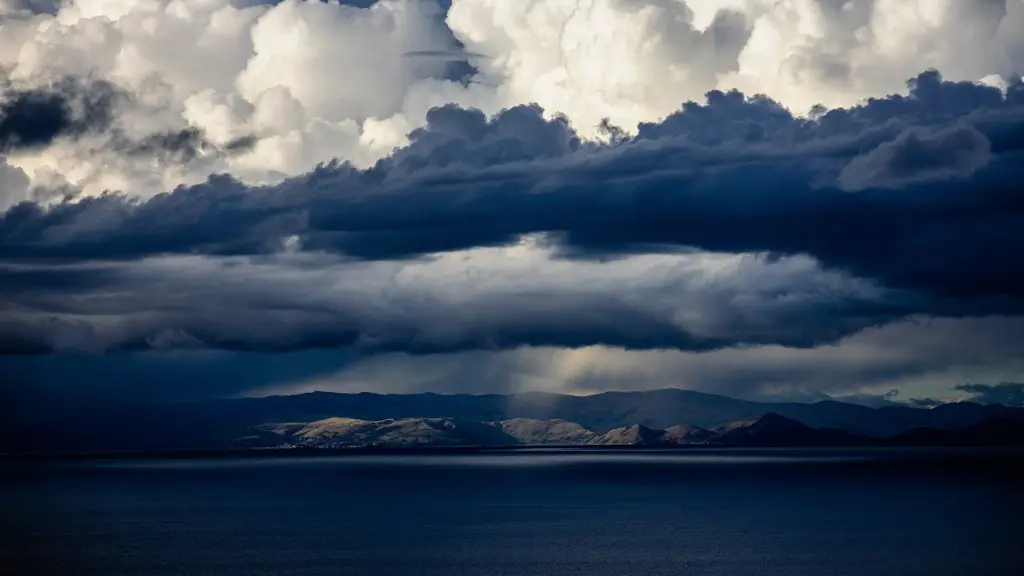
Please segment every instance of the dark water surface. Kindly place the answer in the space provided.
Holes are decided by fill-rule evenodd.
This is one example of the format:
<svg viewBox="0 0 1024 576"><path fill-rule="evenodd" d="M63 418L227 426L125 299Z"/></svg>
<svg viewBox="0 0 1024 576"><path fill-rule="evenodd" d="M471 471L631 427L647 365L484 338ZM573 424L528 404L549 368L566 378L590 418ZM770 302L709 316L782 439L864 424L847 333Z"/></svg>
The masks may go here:
<svg viewBox="0 0 1024 576"><path fill-rule="evenodd" d="M0 464L0 526L4 530L0 560L3 574L215 574L223 576L267 574L610 575L979 576L1024 575L1024 490L1021 454L935 451L813 452L796 451L599 452L575 453L550 451L459 455L395 455L286 458L119 460Z"/></svg>

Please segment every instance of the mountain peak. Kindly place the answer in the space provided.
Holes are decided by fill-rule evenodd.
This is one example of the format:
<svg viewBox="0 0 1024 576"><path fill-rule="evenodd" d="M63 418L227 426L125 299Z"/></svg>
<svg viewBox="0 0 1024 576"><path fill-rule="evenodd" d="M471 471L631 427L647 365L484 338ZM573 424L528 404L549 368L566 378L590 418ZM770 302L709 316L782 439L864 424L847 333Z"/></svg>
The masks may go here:
<svg viewBox="0 0 1024 576"><path fill-rule="evenodd" d="M665 431L653 429L640 424L635 424L625 427L615 428L595 439L593 443L597 444L620 445L655 445L664 443L665 439Z"/></svg>
<svg viewBox="0 0 1024 576"><path fill-rule="evenodd" d="M585 444L597 437L595 433L574 422L558 419L545 419L515 418L492 423L496 427L523 444L556 445L566 445Z"/></svg>

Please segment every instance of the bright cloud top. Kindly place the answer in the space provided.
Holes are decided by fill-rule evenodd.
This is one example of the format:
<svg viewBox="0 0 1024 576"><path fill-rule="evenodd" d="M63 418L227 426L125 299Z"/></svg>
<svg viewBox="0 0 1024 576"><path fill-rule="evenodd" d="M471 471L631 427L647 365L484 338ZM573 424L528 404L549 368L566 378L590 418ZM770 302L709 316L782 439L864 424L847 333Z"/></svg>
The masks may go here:
<svg viewBox="0 0 1024 576"><path fill-rule="evenodd" d="M387 0L355 3L288 1L272 3L233 0L80 0L65 3L6 0L0 3L0 66L6 69L10 89L37 89L66 77L103 79L129 95L115 103L115 120L104 129L26 149L4 151L7 166L0 165L0 181L20 198L32 197L31 187L83 189L91 195L109 189L147 197L182 183L196 183L217 172L228 172L249 183L274 182L336 157L364 167L406 142L406 133L423 123L428 109L448 102L478 108L489 114L520 104L537 103L550 113L565 114L581 137L596 138L602 118L631 131L638 123L656 121L714 88L769 94L800 115L818 103L831 108L900 90L904 80L927 68L939 68L947 79L996 82L1020 73L1024 59L1024 6L1020 0L527 0ZM118 129L119 138L111 145L111 128Z"/></svg>

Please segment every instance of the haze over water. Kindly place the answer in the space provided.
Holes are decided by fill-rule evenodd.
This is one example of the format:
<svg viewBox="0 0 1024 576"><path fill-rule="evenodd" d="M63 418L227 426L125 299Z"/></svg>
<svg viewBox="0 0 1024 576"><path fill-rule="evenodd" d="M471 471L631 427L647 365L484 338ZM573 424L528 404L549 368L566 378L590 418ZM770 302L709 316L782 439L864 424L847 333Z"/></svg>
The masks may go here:
<svg viewBox="0 0 1024 576"><path fill-rule="evenodd" d="M1019 488L1020 453L979 455L932 451L744 451L559 453L555 452L442 455L91 461L5 465L2 495L9 538L3 546L6 565L25 566L31 574L220 574L478 574L683 575L906 576L1017 575L1024 564L1018 546L1024 539L1024 494Z"/></svg>

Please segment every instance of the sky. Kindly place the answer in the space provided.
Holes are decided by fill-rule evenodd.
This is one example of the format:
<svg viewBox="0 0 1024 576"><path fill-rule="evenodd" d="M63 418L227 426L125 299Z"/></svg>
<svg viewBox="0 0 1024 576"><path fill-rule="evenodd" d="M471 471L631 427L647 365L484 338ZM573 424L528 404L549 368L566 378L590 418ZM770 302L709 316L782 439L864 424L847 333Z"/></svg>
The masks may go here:
<svg viewBox="0 0 1024 576"><path fill-rule="evenodd" d="M352 0L344 2L231 0L0 0L0 396L106 402L338 391L481 393L542 390L577 394L676 387L754 399L929 403L966 399L1024 405L1024 79L1024 0Z"/></svg>

